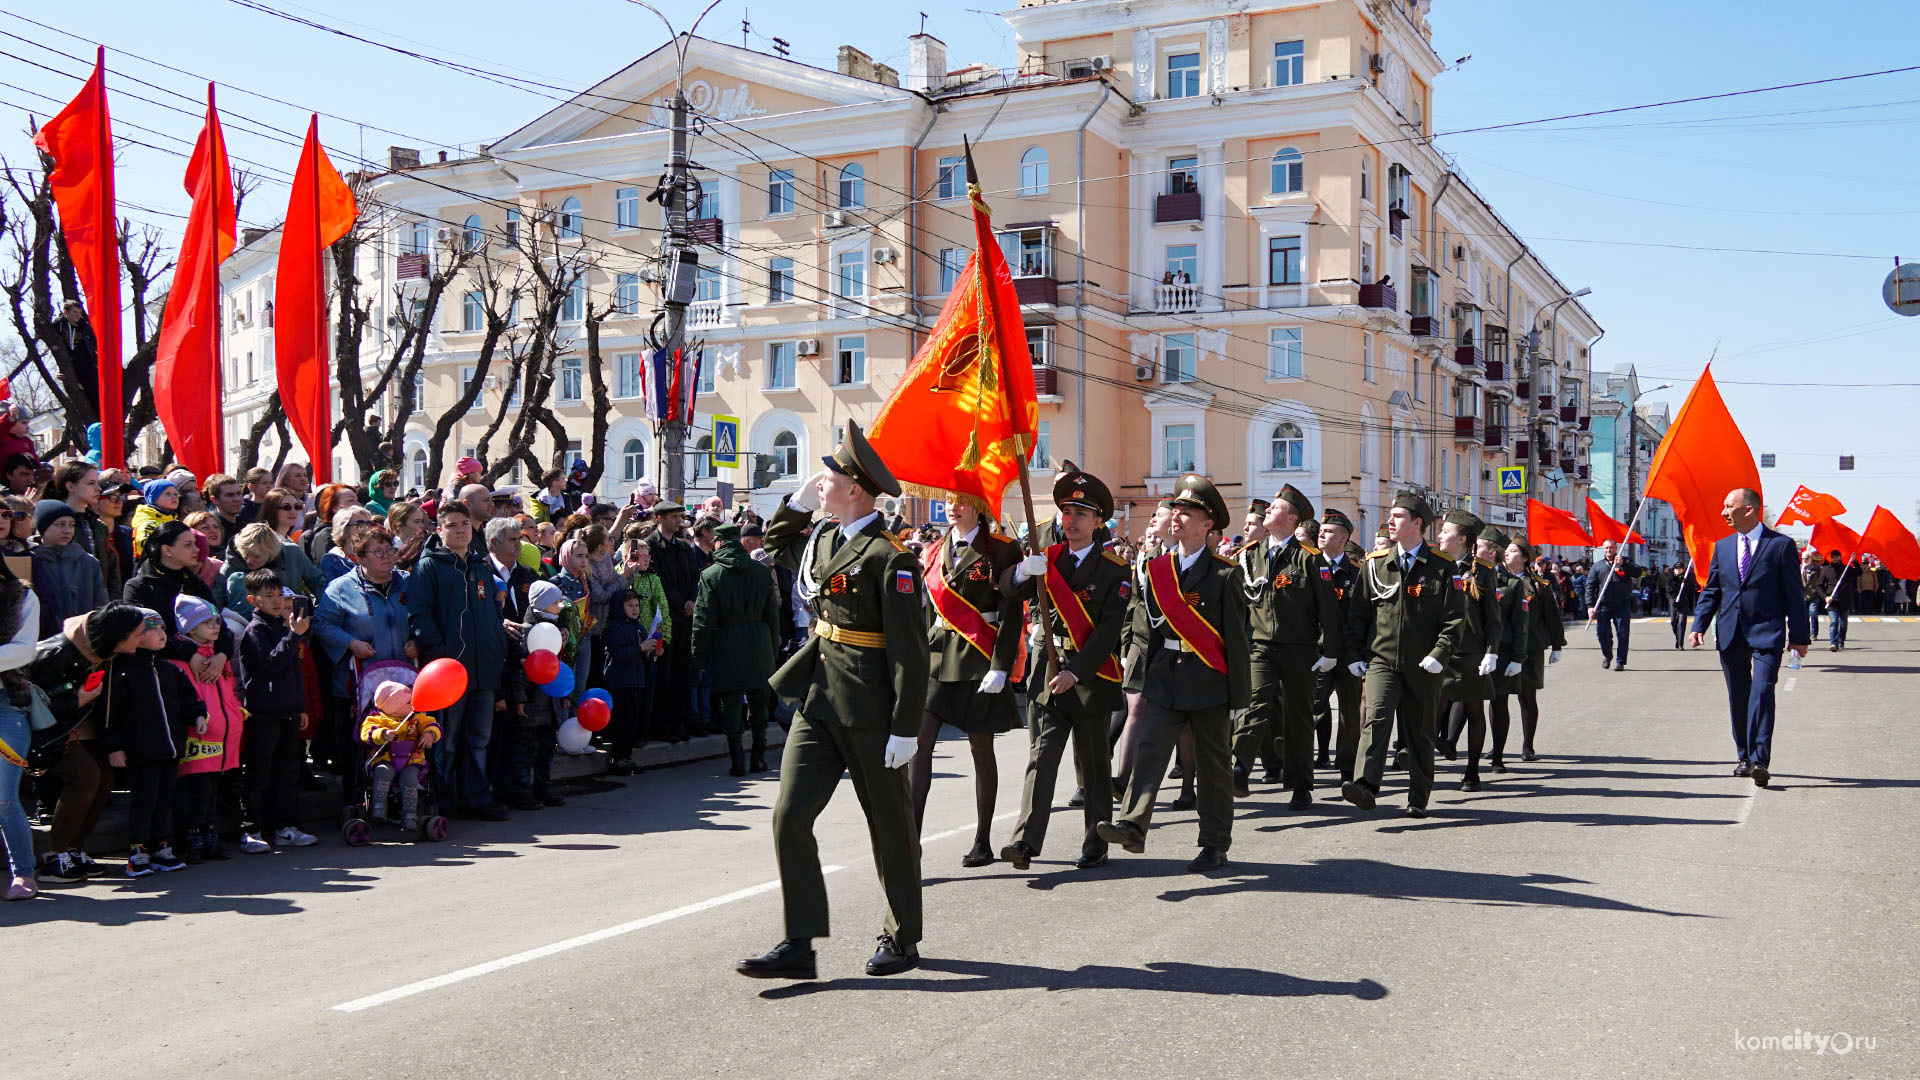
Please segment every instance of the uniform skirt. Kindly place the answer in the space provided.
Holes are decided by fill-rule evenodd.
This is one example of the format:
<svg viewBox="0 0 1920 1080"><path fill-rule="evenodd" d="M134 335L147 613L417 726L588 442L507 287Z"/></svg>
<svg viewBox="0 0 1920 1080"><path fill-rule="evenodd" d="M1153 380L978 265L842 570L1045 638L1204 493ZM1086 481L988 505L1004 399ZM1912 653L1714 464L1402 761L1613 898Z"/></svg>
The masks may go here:
<svg viewBox="0 0 1920 1080"><path fill-rule="evenodd" d="M1448 665L1444 675L1442 690L1444 700L1464 702L1490 700L1494 695L1494 684L1492 676L1482 676L1477 673L1482 656L1457 659Z"/></svg>
<svg viewBox="0 0 1920 1080"><path fill-rule="evenodd" d="M1517 684L1513 689L1517 690L1538 690L1544 687L1544 678L1547 665L1546 660L1547 649L1542 648L1529 650L1526 656L1523 669Z"/></svg>
<svg viewBox="0 0 1920 1080"><path fill-rule="evenodd" d="M1015 702L1015 688L1011 683L998 694L979 694L977 680L954 682L930 680L926 706L927 712L968 734L981 732L995 734L1020 728L1022 724Z"/></svg>

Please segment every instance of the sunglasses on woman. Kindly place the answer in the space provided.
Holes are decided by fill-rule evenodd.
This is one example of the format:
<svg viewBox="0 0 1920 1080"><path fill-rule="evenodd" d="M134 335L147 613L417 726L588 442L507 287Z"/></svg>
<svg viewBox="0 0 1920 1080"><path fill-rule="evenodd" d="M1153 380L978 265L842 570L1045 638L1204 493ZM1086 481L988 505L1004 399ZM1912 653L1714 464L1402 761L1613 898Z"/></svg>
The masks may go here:
<svg viewBox="0 0 1920 1080"><path fill-rule="evenodd" d="M15 510L9 512L8 515L12 520L19 521L31 520L32 516L32 512Z"/></svg>

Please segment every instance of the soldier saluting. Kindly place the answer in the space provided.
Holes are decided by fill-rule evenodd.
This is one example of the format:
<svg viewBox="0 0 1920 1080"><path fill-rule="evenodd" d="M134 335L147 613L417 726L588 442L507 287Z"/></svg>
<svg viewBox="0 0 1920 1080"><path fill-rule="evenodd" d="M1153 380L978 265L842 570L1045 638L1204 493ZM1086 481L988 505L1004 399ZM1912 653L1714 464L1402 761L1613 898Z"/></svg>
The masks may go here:
<svg viewBox="0 0 1920 1080"><path fill-rule="evenodd" d="M1128 614L1132 587L1128 562L1099 547L1095 534L1114 509L1108 487L1097 478L1070 468L1056 481L1053 493L1062 540L1043 555L1026 556L1003 581L1003 593L1015 603L1033 599L1041 587L1046 588L1052 618L1045 632L1052 634L1062 666L1049 681L1043 663L1029 663L1028 697L1036 716L1019 822L1000 856L1021 871L1042 851L1059 763L1070 738L1082 780L1085 829L1078 868L1092 869L1108 862L1108 843L1097 827L1111 819L1113 788L1110 772L1109 717L1124 704L1117 652Z"/></svg>
<svg viewBox="0 0 1920 1080"><path fill-rule="evenodd" d="M878 949L865 967L869 975L892 975L918 966L922 927L920 853L905 777L898 769L912 758L926 700L929 660L919 562L886 531L874 503L878 494L899 495L899 484L851 420L839 447L818 473L787 498L767 530L765 549L795 573L814 615L813 636L773 675L771 689L797 707L781 760L781 787L772 820L784 900L786 937L768 954L739 962L737 972L755 978L816 978L813 938L829 934L827 894L812 825L837 788L842 772L849 774L867 817L875 860L889 909ZM804 534L818 508L835 518Z"/></svg>
<svg viewBox="0 0 1920 1080"><path fill-rule="evenodd" d="M1210 549L1208 534L1230 520L1223 499L1208 479L1190 473L1179 480L1169 516L1174 549L1143 563L1144 587L1134 605L1126 674L1128 689L1140 690L1140 739L1118 822L1098 824L1100 836L1130 852L1142 853L1159 786L1181 728L1191 728L1195 745L1200 852L1187 868L1197 873L1226 865L1232 823L1231 712L1247 706L1250 695L1246 596L1238 565Z"/></svg>

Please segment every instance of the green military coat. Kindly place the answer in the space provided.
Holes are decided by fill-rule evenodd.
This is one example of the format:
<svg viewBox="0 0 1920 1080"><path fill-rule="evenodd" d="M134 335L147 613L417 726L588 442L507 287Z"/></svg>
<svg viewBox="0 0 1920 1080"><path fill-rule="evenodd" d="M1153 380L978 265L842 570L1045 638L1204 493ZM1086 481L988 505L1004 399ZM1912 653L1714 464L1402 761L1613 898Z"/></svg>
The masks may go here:
<svg viewBox="0 0 1920 1080"><path fill-rule="evenodd" d="M1457 564L1452 580L1454 590L1459 593L1464 615L1460 643L1447 668L1443 689L1444 696L1451 701L1481 701L1493 697L1493 678L1477 674L1486 653L1496 650L1504 632L1495 568L1470 557L1464 564Z"/></svg>
<svg viewBox="0 0 1920 1080"><path fill-rule="evenodd" d="M1063 647L1060 657L1061 668L1074 674L1077 683L1065 696L1075 706L1087 712L1110 712L1124 706L1123 686L1100 675L1100 669L1109 658L1117 659L1133 596L1132 574L1126 561L1095 544L1078 563L1063 544L1053 561L1087 613L1093 627L1082 650L1070 651L1071 636L1058 611L1050 607L1051 633ZM1028 699L1036 705L1052 703L1046 672L1044 648L1033 650L1028 660ZM1003 592L1017 601L1032 601L1043 584L1039 578L1016 584L1012 572L1003 579Z"/></svg>
<svg viewBox="0 0 1920 1080"><path fill-rule="evenodd" d="M1348 622L1347 653L1371 664L1384 664L1402 671L1414 671L1420 660L1430 655L1445 664L1460 652L1464 618L1463 593L1453 587L1454 563L1423 543L1408 573L1402 571L1397 547L1368 555L1359 570Z"/></svg>
<svg viewBox="0 0 1920 1080"><path fill-rule="evenodd" d="M752 558L737 541L724 541L715 548L712 564L703 570L698 581L692 625L692 669L708 671L712 690L720 693L764 689L775 670L776 645L780 632L779 602L772 571Z"/></svg>
<svg viewBox="0 0 1920 1080"><path fill-rule="evenodd" d="M1265 540L1240 551L1238 559L1248 602L1251 642L1257 646L1276 646L1289 651L1313 650L1314 656L1339 657L1346 629L1340 617L1340 606L1332 582L1332 572L1321 557L1319 549L1291 540L1276 554Z"/></svg>
<svg viewBox="0 0 1920 1080"><path fill-rule="evenodd" d="M1202 550L1192 566L1178 575L1181 591L1197 603L1197 612L1222 636L1227 671L1218 673L1190 651L1166 649L1166 642L1179 640L1154 598L1150 582L1141 586L1133 603L1130 637L1131 652L1126 670L1126 689L1139 691L1157 705L1180 712L1219 707L1238 710L1248 706L1251 696L1249 620L1244 585L1238 564L1209 550ZM1148 580L1144 564L1140 571L1143 582ZM1167 556L1179 560L1177 547Z"/></svg>

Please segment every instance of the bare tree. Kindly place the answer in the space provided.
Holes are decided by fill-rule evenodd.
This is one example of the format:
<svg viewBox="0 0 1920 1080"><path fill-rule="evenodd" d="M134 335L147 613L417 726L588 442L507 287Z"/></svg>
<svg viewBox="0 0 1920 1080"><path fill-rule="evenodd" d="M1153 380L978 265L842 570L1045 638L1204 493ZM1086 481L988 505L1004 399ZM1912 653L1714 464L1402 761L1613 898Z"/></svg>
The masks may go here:
<svg viewBox="0 0 1920 1080"><path fill-rule="evenodd" d="M489 250L472 253L470 282L478 294L483 321L483 334L471 379L436 421L429 440L426 489L439 487L447 440L478 401L497 353L505 346L510 356L517 350L518 326L516 319L520 299L526 290L520 266L505 262ZM402 384L402 394L412 396L413 374L422 364L427 322L406 317L402 337L411 341ZM404 419L395 422L396 429L404 424Z"/></svg>
<svg viewBox="0 0 1920 1080"><path fill-rule="evenodd" d="M125 421L125 439L130 446L139 432L158 419L151 383L152 368L157 355L159 318L148 302L155 281L174 267L175 263L162 246L162 233L152 225L140 225L137 232L129 219L122 219L117 235L121 266L128 279L136 349L123 374L123 394L128 400Z"/></svg>
<svg viewBox="0 0 1920 1080"><path fill-rule="evenodd" d="M550 405L563 359L572 353L576 341L562 326L571 295L596 264L586 246L561 242L556 231L557 211L544 207L525 221L518 245L529 280L530 315L521 321L528 351L524 384L505 452L493 462L484 478L491 484L518 462L537 475L546 469L531 450L537 434L544 431L552 440L551 466L559 465L564 456L568 433ZM510 395L503 395L503 413Z"/></svg>

